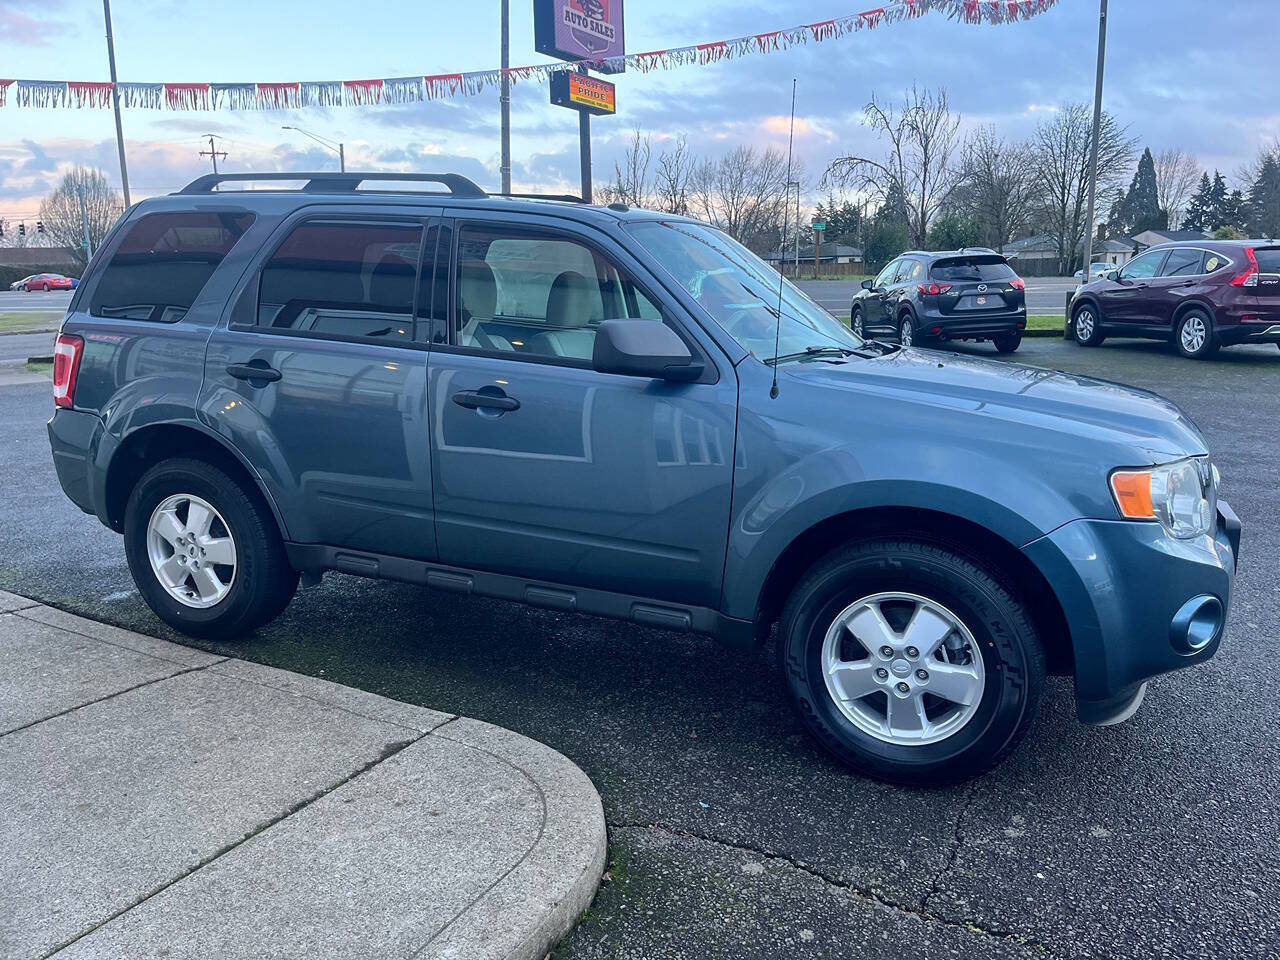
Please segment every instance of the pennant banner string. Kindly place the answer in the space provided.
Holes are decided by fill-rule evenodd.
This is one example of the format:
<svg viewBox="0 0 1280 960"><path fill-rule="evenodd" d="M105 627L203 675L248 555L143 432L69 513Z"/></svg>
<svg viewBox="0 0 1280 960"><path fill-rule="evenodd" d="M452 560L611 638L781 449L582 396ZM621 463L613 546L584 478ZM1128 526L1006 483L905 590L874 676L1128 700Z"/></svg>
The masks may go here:
<svg viewBox="0 0 1280 960"><path fill-rule="evenodd" d="M848 16L743 37L605 58L555 62L490 70L375 79L260 83L116 82L0 79L0 108L6 105L10 88L18 108L108 108L114 93L125 108L180 111L236 110L267 110L306 107L362 106L411 103L460 96L474 96L499 86L504 72L512 84L547 81L551 74L581 66L610 73L634 70L643 73L692 65L707 66L747 55L779 52L792 46L826 42L863 30L936 12L967 24L995 24L1023 21L1051 9L1059 0L894 0L882 6Z"/></svg>

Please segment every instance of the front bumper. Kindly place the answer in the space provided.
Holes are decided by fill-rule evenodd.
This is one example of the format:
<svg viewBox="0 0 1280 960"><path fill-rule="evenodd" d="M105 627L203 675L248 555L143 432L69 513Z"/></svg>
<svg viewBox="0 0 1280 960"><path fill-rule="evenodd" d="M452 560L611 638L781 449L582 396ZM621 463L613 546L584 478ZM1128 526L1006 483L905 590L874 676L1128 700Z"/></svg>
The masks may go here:
<svg viewBox="0 0 1280 960"><path fill-rule="evenodd" d="M1078 714L1083 721L1100 725L1127 719L1141 702L1147 679L1212 658L1221 642L1227 618L1240 541L1240 523L1228 504L1221 501L1215 533L1187 541L1170 538L1158 523L1083 519L1074 521L1027 545L1024 551L1051 583L1065 613L1074 652ZM1202 607L1207 611L1220 610L1220 623L1188 642L1186 634L1192 613Z"/></svg>

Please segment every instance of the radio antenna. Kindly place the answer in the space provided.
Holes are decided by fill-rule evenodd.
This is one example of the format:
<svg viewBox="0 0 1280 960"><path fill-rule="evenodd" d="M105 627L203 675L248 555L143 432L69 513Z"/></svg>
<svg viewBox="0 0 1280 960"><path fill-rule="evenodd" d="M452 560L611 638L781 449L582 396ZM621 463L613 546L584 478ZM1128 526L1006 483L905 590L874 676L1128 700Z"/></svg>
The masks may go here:
<svg viewBox="0 0 1280 960"><path fill-rule="evenodd" d="M779 395L777 368L778 364L780 332L785 278L785 256L779 260L779 278L778 305L775 326L775 351L772 367L773 372L770 397L775 400ZM782 238L783 249L785 249L789 209L789 192L791 184L796 84L796 78L793 78L788 146L787 173L784 189L784 218Z"/></svg>

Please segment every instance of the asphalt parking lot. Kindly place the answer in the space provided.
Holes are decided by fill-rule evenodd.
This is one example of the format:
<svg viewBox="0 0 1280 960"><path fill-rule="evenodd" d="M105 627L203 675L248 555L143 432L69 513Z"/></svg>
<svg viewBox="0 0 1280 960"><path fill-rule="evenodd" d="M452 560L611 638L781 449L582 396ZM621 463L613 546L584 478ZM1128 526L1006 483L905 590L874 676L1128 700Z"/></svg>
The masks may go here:
<svg viewBox="0 0 1280 960"><path fill-rule="evenodd" d="M826 759L793 718L774 668L772 648L750 658L726 654L708 640L332 574L299 596L279 620L245 642L208 649L322 677L439 710L475 716L545 742L584 768L601 793L610 827L610 873L588 915L555 953L557 958L976 957L1280 956L1280 603L1275 576L1280 556L1280 353L1274 346L1227 349L1213 362L1187 361L1159 343L1112 341L1097 350L1049 338L1024 342L1017 359L1157 390L1187 409L1206 434L1223 476L1223 493L1244 521L1242 559L1227 638L1213 662L1155 681L1138 715L1117 728L1087 728L1075 721L1069 682L1052 681L1038 723L1015 756L989 776L956 790L912 791L857 778ZM149 614L129 579L120 540L65 501L54 476L43 426L52 409L47 385L0 387L0 587L88 616L186 643ZM989 345L965 346L963 352L995 357Z"/></svg>
<svg viewBox="0 0 1280 960"><path fill-rule="evenodd" d="M1075 289L1077 282L1071 278L1047 277L1026 277L1026 302L1028 313L1034 315L1060 315L1064 313L1066 294ZM860 282L849 280L811 280L799 282L800 288L823 307L836 314L847 316L854 292L859 288ZM1016 260L1012 266L1017 269Z"/></svg>

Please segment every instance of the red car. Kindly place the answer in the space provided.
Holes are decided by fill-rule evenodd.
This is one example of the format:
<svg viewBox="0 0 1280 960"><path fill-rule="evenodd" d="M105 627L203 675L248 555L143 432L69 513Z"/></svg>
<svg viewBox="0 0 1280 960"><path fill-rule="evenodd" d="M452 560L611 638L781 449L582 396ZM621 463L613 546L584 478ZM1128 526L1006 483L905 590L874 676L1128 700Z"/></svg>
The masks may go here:
<svg viewBox="0 0 1280 960"><path fill-rule="evenodd" d="M25 280L20 288L26 292L62 290L72 290L76 284L72 278L56 274L46 273L31 276Z"/></svg>
<svg viewBox="0 0 1280 960"><path fill-rule="evenodd" d="M1168 243L1154 247L1107 274L1078 288L1072 301L1069 335L1084 346L1096 346L1108 337L1135 337L1170 340L1182 355L1199 360L1213 356L1221 346L1251 343L1280 343L1280 245L1273 241L1222 241L1207 240Z"/></svg>

